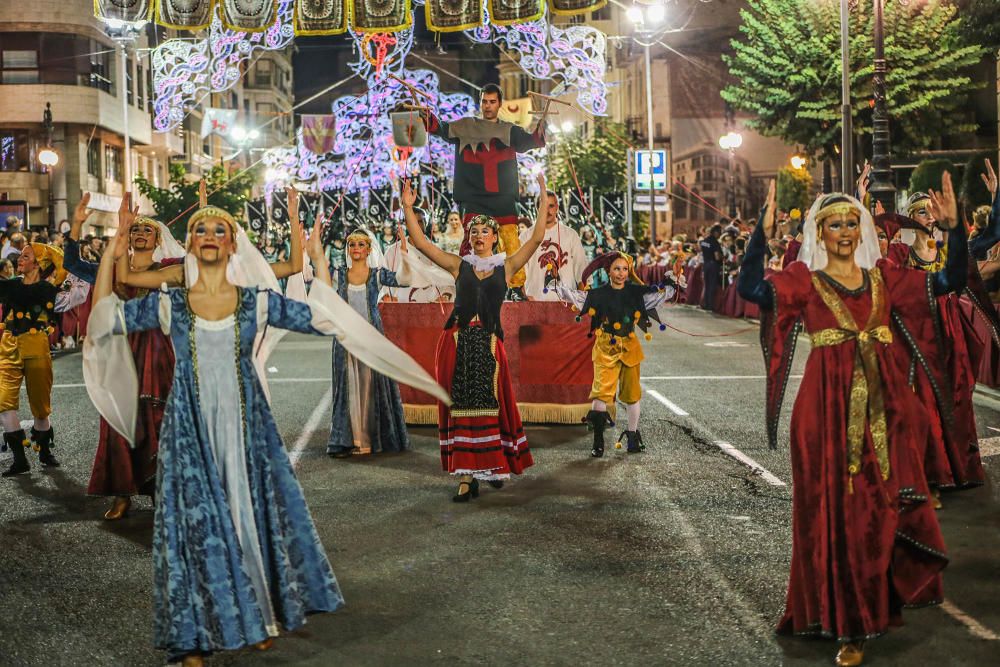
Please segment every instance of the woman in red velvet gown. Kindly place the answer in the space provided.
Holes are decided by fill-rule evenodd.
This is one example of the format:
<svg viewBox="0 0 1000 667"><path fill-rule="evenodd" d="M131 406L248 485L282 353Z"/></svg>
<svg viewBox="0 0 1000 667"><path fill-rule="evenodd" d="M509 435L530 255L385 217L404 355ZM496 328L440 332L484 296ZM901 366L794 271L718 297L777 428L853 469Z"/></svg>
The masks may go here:
<svg viewBox="0 0 1000 667"><path fill-rule="evenodd" d="M812 346L791 418L790 434L793 483L793 553L785 613L777 629L782 633L838 639L837 665L861 665L864 641L878 636L898 621L901 606L932 604L942 600L940 573L947 561L940 529L930 504L920 454L924 440L919 403L908 386L905 343L893 323L932 318L934 296L963 286L965 266L964 234L952 234L958 244L947 271L931 275L897 267L882 260L873 219L855 198L838 193L818 198L806 220L800 260L765 278L763 260L774 211L773 182L768 210L752 236L738 284L742 296L762 309L762 342L768 367L767 426L772 447L776 441L779 412L797 337L803 326L811 338ZM954 197L949 188L941 206L953 212Z"/></svg>

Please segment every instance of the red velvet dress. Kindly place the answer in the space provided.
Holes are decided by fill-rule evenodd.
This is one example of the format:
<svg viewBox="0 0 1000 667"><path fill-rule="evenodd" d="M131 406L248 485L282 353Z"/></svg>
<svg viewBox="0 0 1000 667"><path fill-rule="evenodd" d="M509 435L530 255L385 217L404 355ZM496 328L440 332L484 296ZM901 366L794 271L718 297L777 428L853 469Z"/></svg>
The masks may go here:
<svg viewBox="0 0 1000 667"><path fill-rule="evenodd" d="M951 293L936 299L937 316L908 328L913 336L916 350L908 361L913 370L913 389L924 404L924 417L929 427L928 438L924 453L924 468L931 486L941 488L978 486L984 482L985 476L980 457L973 402L976 369L980 363L984 347L971 319L962 312L957 294ZM889 246L888 259L897 265L926 271L941 268L935 264L923 264L915 257L908 244L894 243ZM970 271L975 270L975 263L971 262Z"/></svg>
<svg viewBox="0 0 1000 667"><path fill-rule="evenodd" d="M139 399L134 448L130 448L128 442L101 418L99 441L87 494L94 496L113 496L154 495L159 433L166 401L172 385L175 357L169 338L158 329L128 334L129 344L133 354L139 383ZM148 290L116 286L117 295L124 300L144 296Z"/></svg>
<svg viewBox="0 0 1000 667"><path fill-rule="evenodd" d="M934 604L942 599L940 572L947 562L939 526L930 504L920 456L926 435L922 432L921 407L907 385L905 342L890 332L893 311L906 321L930 317L929 274L899 269L883 262L867 274L865 286L851 292L813 275L803 263L797 262L767 277L773 291L775 309L767 311L761 335L769 368L768 399L768 435L775 438L779 411L800 324L815 338L791 417L790 436L793 484L793 550L785 614L777 627L779 632L859 641L880 635L896 622L901 605ZM868 392L857 404L857 372L864 358ZM861 415L855 454L851 454L849 426L852 413ZM840 319L824 298L824 292L839 301Z"/></svg>

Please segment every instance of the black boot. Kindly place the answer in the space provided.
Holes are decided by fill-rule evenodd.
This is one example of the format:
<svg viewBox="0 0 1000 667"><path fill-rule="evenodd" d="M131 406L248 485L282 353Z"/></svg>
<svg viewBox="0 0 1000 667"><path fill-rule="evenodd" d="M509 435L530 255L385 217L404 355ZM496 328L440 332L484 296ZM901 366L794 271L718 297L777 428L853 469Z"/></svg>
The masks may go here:
<svg viewBox="0 0 1000 667"><path fill-rule="evenodd" d="M645 448L642 442L640 431L628 431L626 430L624 434L627 440L627 453L638 453L644 451Z"/></svg>
<svg viewBox="0 0 1000 667"><path fill-rule="evenodd" d="M54 431L51 427L46 431L39 431L32 427L31 432L32 439L35 444L35 448L39 453L39 460L44 466L51 467L59 467L60 464L51 452L51 448L54 447Z"/></svg>
<svg viewBox="0 0 1000 667"><path fill-rule="evenodd" d="M597 458L603 457L605 444L604 437L604 432L608 423L608 415L606 411L590 410L587 415L586 420L592 429L594 434L593 444L591 456Z"/></svg>
<svg viewBox="0 0 1000 667"><path fill-rule="evenodd" d="M19 430L14 432L6 432L2 435L4 441L13 454L13 463L7 470L0 474L4 477L8 477L28 472L30 468L24 449L26 440L24 430Z"/></svg>

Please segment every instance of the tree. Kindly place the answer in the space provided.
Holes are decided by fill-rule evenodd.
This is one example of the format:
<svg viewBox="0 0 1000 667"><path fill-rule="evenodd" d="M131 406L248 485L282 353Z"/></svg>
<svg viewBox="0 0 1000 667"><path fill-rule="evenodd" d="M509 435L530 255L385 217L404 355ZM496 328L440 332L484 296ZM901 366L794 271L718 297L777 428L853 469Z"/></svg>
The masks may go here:
<svg viewBox="0 0 1000 667"><path fill-rule="evenodd" d="M911 174L909 186L910 191L927 193L931 189L940 192L942 175L945 171L950 172L953 180L957 180L956 169L950 160L944 159L927 159L920 162Z"/></svg>
<svg viewBox="0 0 1000 667"><path fill-rule="evenodd" d="M961 197L967 211L971 211L980 205L988 205L992 204L993 199L982 179L981 175L986 173L985 161L993 155L991 152L980 152L970 158L963 170L961 189Z"/></svg>
<svg viewBox="0 0 1000 667"><path fill-rule="evenodd" d="M722 91L723 100L755 117L746 124L762 133L802 145L810 155L835 159L841 129L841 62L839 28L839 3L835 0L750 0L742 11L741 37L731 41L734 53L723 57L735 82ZM937 0L916 3L885 2L885 51L889 69L886 81L893 149L901 154L928 148L937 138L975 130L961 110L968 93L976 87L966 70L979 62L985 52L981 46L961 41L964 22L956 16L956 6ZM858 135L871 133L871 102L873 95L873 21L870 3L859 3L851 12L850 64L851 103L855 120L854 131Z"/></svg>
<svg viewBox="0 0 1000 667"><path fill-rule="evenodd" d="M592 186L597 193L620 192L627 187L627 152L629 145L624 138L625 132L623 125L603 120L597 120L593 136L584 138L576 135L555 142L547 163L549 187L557 191L576 189L577 185L585 191ZM572 176L575 170L576 179Z"/></svg>
<svg viewBox="0 0 1000 667"><path fill-rule="evenodd" d="M980 45L995 54L1000 48L1000 22L996 21L1000 13L1000 0L956 0L956 4L963 19L963 29L962 34L966 43Z"/></svg>
<svg viewBox="0 0 1000 667"><path fill-rule="evenodd" d="M777 172L776 193L776 203L778 210L787 211L798 208L801 212L808 210L811 204L812 176L806 169L795 169L791 167L783 167Z"/></svg>
<svg viewBox="0 0 1000 667"><path fill-rule="evenodd" d="M137 175L134 182L138 191L152 202L158 219L169 227L173 236L182 242L186 236L188 217L197 210L199 181L188 178L185 168L178 164L170 164L169 169L168 187L162 188L155 186L141 173ZM215 166L204 176L209 194L208 203L230 212L236 219L242 219L244 212L244 205L254 181L254 172L248 171L231 178L222 166Z"/></svg>

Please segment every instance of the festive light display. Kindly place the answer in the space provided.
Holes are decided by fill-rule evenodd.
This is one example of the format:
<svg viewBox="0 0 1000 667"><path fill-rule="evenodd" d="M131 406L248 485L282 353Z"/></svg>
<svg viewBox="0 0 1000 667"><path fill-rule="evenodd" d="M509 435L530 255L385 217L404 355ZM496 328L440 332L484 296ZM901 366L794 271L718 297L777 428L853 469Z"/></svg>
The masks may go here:
<svg viewBox="0 0 1000 667"><path fill-rule="evenodd" d="M289 45L293 39L292 18L294 0L278 0L277 11L278 21L264 32L240 32L225 28L217 14L213 15L208 37L195 41L177 39L167 40L152 51L151 58L154 81L154 129L164 133L183 122L187 107L194 106L209 92L219 92L229 89L240 79L240 63L247 60L258 50L280 50Z"/></svg>
<svg viewBox="0 0 1000 667"><path fill-rule="evenodd" d="M484 25L464 32L472 41L485 44L492 43L510 53L525 73L536 79L547 79L559 82L563 92L576 89L579 106L594 115L605 115L607 108L607 89L604 79L606 64L606 37L603 32L589 26L575 25L564 28L549 24L544 16L536 21L510 26L495 25L490 22L488 11L484 9Z"/></svg>

